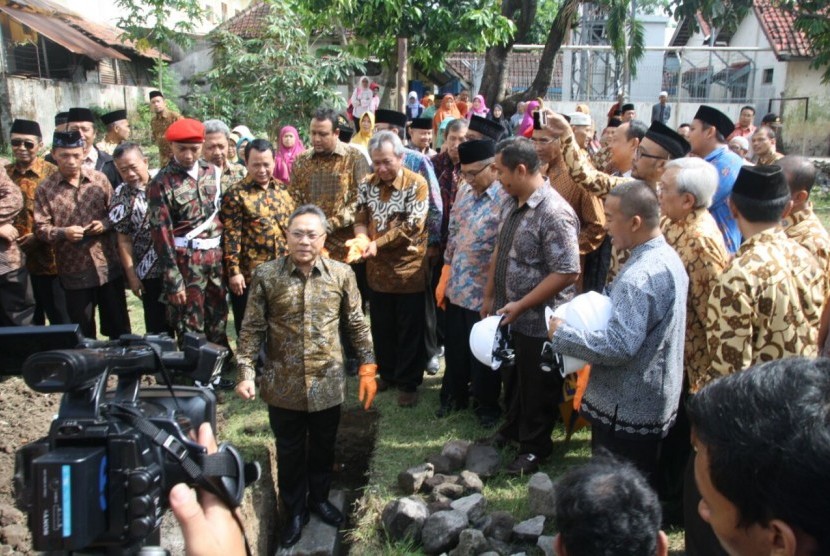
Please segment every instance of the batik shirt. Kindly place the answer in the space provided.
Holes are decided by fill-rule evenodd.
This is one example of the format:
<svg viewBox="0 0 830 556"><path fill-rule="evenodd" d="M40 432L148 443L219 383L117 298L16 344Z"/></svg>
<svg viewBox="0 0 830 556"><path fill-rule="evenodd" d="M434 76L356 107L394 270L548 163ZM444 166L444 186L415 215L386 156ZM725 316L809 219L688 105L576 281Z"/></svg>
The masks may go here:
<svg viewBox="0 0 830 556"><path fill-rule="evenodd" d="M451 266L450 276L446 288L446 297L453 304L475 312L480 311L482 307L489 265L495 246L498 230L501 206L507 196L500 182L495 180L483 193L478 193L466 182L460 187L450 216L448 244L444 254L444 263Z"/></svg>
<svg viewBox="0 0 830 556"><path fill-rule="evenodd" d="M390 184L384 184L376 174L369 174L358 188L356 223L367 227L369 238L377 243L377 256L367 259L366 268L368 284L373 291L388 293L414 293L424 291L426 284L425 260L427 237L425 226L428 210L428 187L426 181L419 175L406 169L401 169L396 179Z"/></svg>
<svg viewBox="0 0 830 556"><path fill-rule="evenodd" d="M623 176L613 176L596 170L587 158L583 150L576 145L575 138L571 133L561 137L560 143L563 159L573 181L592 194L604 199L611 190L619 184L631 181L631 177Z"/></svg>
<svg viewBox="0 0 830 556"><path fill-rule="evenodd" d="M804 208L796 212L791 213L782 223L785 233L792 239L812 253L822 268L827 268L830 263L830 236L824 226L813 211L812 204L808 203Z"/></svg>
<svg viewBox="0 0 830 556"><path fill-rule="evenodd" d="M551 274L576 274L580 272L578 237L579 226L577 217L570 205L546 182L535 191L520 208L516 197L508 196L502 204L499 227L497 264L494 277L495 293L494 311L500 309L503 304L520 300ZM546 338L547 327L544 317L544 305L555 307L571 299L576 288L572 285L565 288L555 296L521 314L511 325L511 329L528 336ZM511 242L507 243L508 222L518 220Z"/></svg>
<svg viewBox="0 0 830 556"><path fill-rule="evenodd" d="M293 164L290 183L288 188L296 206L313 203L322 209L328 220L329 233L327 235L325 246L331 258L344 262L348 251L344 242L354 237L353 228L358 186L370 171L365 157L358 150L339 141L332 153L317 154L313 148L305 151L298 156Z"/></svg>
<svg viewBox="0 0 830 556"><path fill-rule="evenodd" d="M604 209L602 201L597 197L575 183L560 159L557 164L549 169L548 176L552 187L571 205L578 217L580 226L579 241L580 255L586 255L596 250L602 243L606 235Z"/></svg>
<svg viewBox="0 0 830 556"><path fill-rule="evenodd" d="M686 325L684 357L685 370L691 392L696 392L709 381L717 376L711 370L711 358L706 336L707 306L711 291L717 279L729 263L730 258L723 242L723 238L713 218L705 208L699 208L689 213L683 220L673 221L666 217L662 219L661 226L667 243L675 249L684 265L689 279L689 290L687 298Z"/></svg>
<svg viewBox="0 0 830 556"><path fill-rule="evenodd" d="M97 171L82 168L79 186L71 184L65 180L60 172L56 172L44 180L36 189L34 221L37 238L54 246L58 275L64 288L70 290L97 287L121 276L122 271L116 247L116 238L108 218L108 210L113 193L112 187L105 175ZM101 221L105 230L102 234L84 237L80 242L66 241L65 228L72 226L87 226L96 220Z"/></svg>
<svg viewBox="0 0 830 556"><path fill-rule="evenodd" d="M241 273L249 284L254 269L261 264L287 254L286 238L289 218L295 207L292 199L285 184L276 179L272 178L264 188L254 182L249 176L230 188L223 197L220 216L224 226L223 241L223 256L227 275L229 278Z"/></svg>
<svg viewBox="0 0 830 556"><path fill-rule="evenodd" d="M11 178L18 186L23 194L24 204L24 209L19 212L14 222L15 227L21 237L34 233L34 214L35 192L39 184L58 170L56 166L38 157L27 170L21 172L14 163L7 165L6 170ZM52 246L33 237L31 246L26 249L26 266L31 275L55 275L57 271L54 250Z"/></svg>
<svg viewBox="0 0 830 556"><path fill-rule="evenodd" d="M315 412L337 406L344 401L345 379L340 330L341 323L361 365L375 362L370 330L362 311L362 304L354 273L348 265L318 256L307 278L287 256L257 266L254 271L244 318L237 346L238 380L254 380L256 363L261 346L265 345L266 354L259 394L267 404L289 410Z"/></svg>
<svg viewBox="0 0 830 556"><path fill-rule="evenodd" d="M116 143L110 142L103 138L102 140L95 144L95 146L99 151L104 152L110 155L112 155L115 149L119 146L120 142Z"/></svg>
<svg viewBox="0 0 830 556"><path fill-rule="evenodd" d="M23 194L12 180L7 175L3 169L0 173L0 226L12 224L20 211L24 208ZM23 255L15 240L10 242L0 239L0 276L20 268L23 264Z"/></svg>
<svg viewBox="0 0 830 556"><path fill-rule="evenodd" d="M680 258L661 235L631 249L631 256L617 278L606 290L612 304L612 315L605 330L585 331L563 323L556 329L552 341L554 351L587 361L592 364L591 375L579 412L591 422L614 429L614 435L631 438L664 437L675 420L682 387L683 373L683 342L686 319L688 280Z"/></svg>
<svg viewBox="0 0 830 556"><path fill-rule="evenodd" d="M150 218L151 233L158 256L164 282L165 293L173 294L184 290L184 283L177 264L174 238L181 237L200 226L205 219L211 218L211 224L198 234L197 239L210 239L221 236L223 227L218 215L219 200L217 195L219 187L214 166L202 161L198 161L198 180L194 180L180 164L174 160L158 172L147 188Z"/></svg>
<svg viewBox="0 0 830 556"><path fill-rule="evenodd" d="M740 231L735 220L732 216L727 203L740 169L743 165L743 160L736 154L729 150L726 146L716 148L703 159L712 164L718 172L719 184L712 201L709 211L715 219L722 234L728 252L733 255L740 247L742 239Z"/></svg>
<svg viewBox="0 0 830 556"><path fill-rule="evenodd" d="M707 338L712 358L712 369L716 375L725 375L746 369L753 365L790 356L815 356L817 352L817 338L822 305L825 298L825 280L822 269L811 254L786 236L782 229L775 227L756 234L746 239L731 263L719 277L709 297L707 316Z"/></svg>
<svg viewBox="0 0 830 556"><path fill-rule="evenodd" d="M225 166L222 170L221 185L221 191L223 195L235 184L247 176L247 168L241 164L231 162L227 161Z"/></svg>
<svg viewBox="0 0 830 556"><path fill-rule="evenodd" d="M440 231L440 244L442 249L446 249L449 231L449 222L451 210L456 197L459 184L461 182L460 171L460 164L453 163L451 158L447 152L437 154L431 159L437 176L443 208Z"/></svg>
<svg viewBox="0 0 830 556"><path fill-rule="evenodd" d="M158 147L160 159L160 168L165 167L172 158L172 150L170 144L165 138L165 132L170 125L183 117L179 114L166 109L163 112L154 116L151 121L151 128L153 141Z"/></svg>
<svg viewBox="0 0 830 556"><path fill-rule="evenodd" d="M132 241L132 251L135 273L140 280L160 278L161 274L158 262L158 257L151 237L146 188L134 187L122 182L115 191L109 208L109 218L116 232L130 237Z"/></svg>
<svg viewBox="0 0 830 556"><path fill-rule="evenodd" d="M767 166L776 164L777 161L784 157L784 155L778 152L774 151L763 156L757 155L754 163L757 165Z"/></svg>
<svg viewBox="0 0 830 556"><path fill-rule="evenodd" d="M429 157L413 149L406 148L404 152L404 166L408 169L422 176L427 181L429 188L429 205L427 221L428 241L428 246L440 246L440 241L441 227L443 215L443 202L437 177L431 161Z"/></svg>

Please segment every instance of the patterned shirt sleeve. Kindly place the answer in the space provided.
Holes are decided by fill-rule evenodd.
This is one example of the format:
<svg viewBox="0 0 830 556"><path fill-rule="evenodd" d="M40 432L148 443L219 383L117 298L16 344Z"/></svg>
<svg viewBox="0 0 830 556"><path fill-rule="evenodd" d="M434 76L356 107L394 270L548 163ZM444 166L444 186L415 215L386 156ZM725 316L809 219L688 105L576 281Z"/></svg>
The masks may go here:
<svg viewBox="0 0 830 556"><path fill-rule="evenodd" d="M128 235L132 235L133 231L133 226L131 221L132 209L132 201L128 190L129 186L125 184L121 184L116 190L111 201L108 217L115 231L121 234Z"/></svg>
<svg viewBox="0 0 830 556"><path fill-rule="evenodd" d="M596 170L587 159L584 153L576 146L574 136L570 133L562 136L561 142L562 155L573 180L588 191L599 197L605 197L613 188L622 183L630 181L630 178L611 176Z"/></svg>
<svg viewBox="0 0 830 556"><path fill-rule="evenodd" d="M403 242L412 243L417 235L423 230L428 211L428 187L424 179L419 179L410 187L406 188L406 194L404 210L406 219L400 225L392 228L376 239L377 249L394 247Z"/></svg>
<svg viewBox="0 0 830 556"><path fill-rule="evenodd" d="M263 282L260 273L255 270L252 279L248 294L248 300L237 344L237 365L238 381L249 380L255 380L255 367L260 349L264 341L268 325L266 317L267 303L267 298Z"/></svg>
<svg viewBox="0 0 830 556"><path fill-rule="evenodd" d="M741 277L729 272L721 276L713 288L709 297L707 312L707 339L712 359L710 368L719 375L726 375L749 367L753 361L753 347L751 339L754 334L752 317L756 302L747 295L748 286Z"/></svg>
<svg viewBox="0 0 830 556"><path fill-rule="evenodd" d="M375 364L373 342L369 326L363 313L361 296L357 286L356 278L353 272L349 271L344 280L343 295L341 306L341 319L345 319L345 327L349 340L357 353L360 364Z"/></svg>
<svg viewBox="0 0 830 556"><path fill-rule="evenodd" d="M231 188L223 197L221 204L220 216L223 226L223 233L222 240L224 260L228 279L229 278L241 273L240 260L239 256L242 248L242 231L241 227L243 219L241 202L238 188Z"/></svg>
<svg viewBox="0 0 830 556"><path fill-rule="evenodd" d="M54 222L49 201L49 196L46 188L41 185L36 189L35 194L34 224L36 237L42 241L50 244L54 244L65 239L65 229L54 225Z"/></svg>
<svg viewBox="0 0 830 556"><path fill-rule="evenodd" d="M163 275L165 293L174 294L185 289L183 279L177 265L174 241L173 224L169 208L169 203L167 187L163 180L164 176L158 176L150 182L147 188L149 219L151 226L151 234L158 254L160 267Z"/></svg>

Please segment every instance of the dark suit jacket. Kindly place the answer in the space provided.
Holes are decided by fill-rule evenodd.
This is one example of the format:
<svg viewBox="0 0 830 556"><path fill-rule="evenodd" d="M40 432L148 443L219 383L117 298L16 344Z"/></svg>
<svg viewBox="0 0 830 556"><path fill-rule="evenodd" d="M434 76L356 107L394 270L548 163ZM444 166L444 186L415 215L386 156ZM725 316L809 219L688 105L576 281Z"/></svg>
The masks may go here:
<svg viewBox="0 0 830 556"><path fill-rule="evenodd" d="M96 163L95 170L102 172L107 178L114 190L121 182L121 178L114 164L112 156L94 147L98 153L98 158ZM50 152L43 158L50 163L55 164L55 160Z"/></svg>
<svg viewBox="0 0 830 556"><path fill-rule="evenodd" d="M670 118L671 112L671 107L668 103L665 105L665 109L662 120L661 120L660 115L661 106L664 106L659 103L654 104L652 108L651 122L657 121L661 121L661 123L667 124Z"/></svg>

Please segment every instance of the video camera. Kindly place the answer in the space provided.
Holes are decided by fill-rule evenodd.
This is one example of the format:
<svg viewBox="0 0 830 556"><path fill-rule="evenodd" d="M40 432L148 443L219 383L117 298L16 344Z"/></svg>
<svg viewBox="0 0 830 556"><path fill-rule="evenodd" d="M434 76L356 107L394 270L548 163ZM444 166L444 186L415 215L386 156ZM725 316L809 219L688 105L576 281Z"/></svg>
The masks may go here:
<svg viewBox="0 0 830 556"><path fill-rule="evenodd" d="M34 549L40 551L134 554L146 543L157 544L161 522L172 486L181 482L207 489L233 508L241 504L244 488L259 477L259 464L245 463L235 448L223 443L216 454L207 455L206 449L194 440L200 424L207 422L215 429L216 398L211 390L187 386L140 387L141 376L160 373L168 380L168 369L205 383L218 374L228 354L227 348L207 342L202 334L185 334L182 351L178 350L175 340L166 335L124 336L114 341L84 340L75 324L53 326L0 328L0 352L9 363L3 374L22 374L27 386L41 393L64 393L58 414L51 424L48 436L22 447L16 454L14 485L18 506L28 513ZM111 376L117 378L114 390L106 390Z"/></svg>

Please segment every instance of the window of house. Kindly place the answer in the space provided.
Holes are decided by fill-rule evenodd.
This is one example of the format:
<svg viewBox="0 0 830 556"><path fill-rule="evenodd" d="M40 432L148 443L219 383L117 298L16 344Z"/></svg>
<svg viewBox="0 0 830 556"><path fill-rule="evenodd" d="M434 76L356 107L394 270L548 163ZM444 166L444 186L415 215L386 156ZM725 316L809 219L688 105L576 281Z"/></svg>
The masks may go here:
<svg viewBox="0 0 830 556"><path fill-rule="evenodd" d="M772 84L773 80L774 69L772 68L768 68L763 70L762 79L762 84Z"/></svg>

